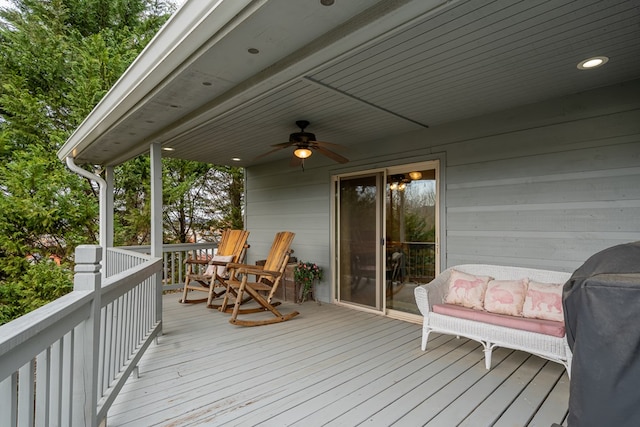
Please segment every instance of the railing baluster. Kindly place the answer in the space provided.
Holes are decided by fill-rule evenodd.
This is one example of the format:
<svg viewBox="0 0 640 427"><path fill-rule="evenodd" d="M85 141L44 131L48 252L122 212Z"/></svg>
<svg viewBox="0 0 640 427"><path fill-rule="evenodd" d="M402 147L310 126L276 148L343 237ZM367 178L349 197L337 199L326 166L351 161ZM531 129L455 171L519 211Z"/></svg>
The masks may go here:
<svg viewBox="0 0 640 427"><path fill-rule="evenodd" d="M0 425L7 426L15 426L17 423L17 410L18 406L17 401L17 393L18 387L17 382L18 374L14 373L0 382L0 402L3 402L3 409L0 413Z"/></svg>
<svg viewBox="0 0 640 427"><path fill-rule="evenodd" d="M62 344L64 337L51 344L51 371L50 394L52 401L50 405L50 423L53 425L61 425L62 399L62 367L63 365Z"/></svg>
<svg viewBox="0 0 640 427"><path fill-rule="evenodd" d="M49 415L50 395L49 395L51 375L51 349L48 348L36 357L36 386L35 395L35 427L49 427Z"/></svg>
<svg viewBox="0 0 640 427"><path fill-rule="evenodd" d="M72 397L71 399L73 377L74 373L72 364L73 358L73 342L74 330L72 330L66 334L62 341L61 380L61 400L60 425L66 426L71 425Z"/></svg>
<svg viewBox="0 0 640 427"><path fill-rule="evenodd" d="M104 394L104 386L105 380L104 376L105 366L105 356L107 349L108 344L107 335L107 313L105 308L103 307L100 314L101 318L100 325L100 350L99 354L97 387L98 395L99 400Z"/></svg>

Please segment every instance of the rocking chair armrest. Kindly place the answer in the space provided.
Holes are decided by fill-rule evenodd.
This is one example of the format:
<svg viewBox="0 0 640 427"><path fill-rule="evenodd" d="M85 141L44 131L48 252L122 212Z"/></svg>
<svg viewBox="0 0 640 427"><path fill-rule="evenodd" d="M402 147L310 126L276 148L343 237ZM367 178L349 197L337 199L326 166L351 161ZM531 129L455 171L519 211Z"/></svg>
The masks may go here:
<svg viewBox="0 0 640 427"><path fill-rule="evenodd" d="M226 263L227 268L230 269L250 268L257 268L261 269L263 267L259 266L255 266L241 263L231 262L230 263Z"/></svg>
<svg viewBox="0 0 640 427"><path fill-rule="evenodd" d="M262 270L262 273L260 274L272 276L274 278L276 278L282 275L282 272L269 270Z"/></svg>
<svg viewBox="0 0 640 427"><path fill-rule="evenodd" d="M280 277L281 273L277 271L266 270L261 266L257 266L242 264L236 264L235 266L231 264L227 266L230 269L234 269L236 274L264 275L275 277Z"/></svg>

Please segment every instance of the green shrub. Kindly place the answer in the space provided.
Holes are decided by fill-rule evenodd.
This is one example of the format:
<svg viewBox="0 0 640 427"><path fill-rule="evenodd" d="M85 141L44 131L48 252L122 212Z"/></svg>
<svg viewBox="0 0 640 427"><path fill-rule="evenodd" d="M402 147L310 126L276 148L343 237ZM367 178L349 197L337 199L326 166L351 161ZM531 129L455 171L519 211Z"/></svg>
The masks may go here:
<svg viewBox="0 0 640 427"><path fill-rule="evenodd" d="M49 261L30 264L22 276L18 278L10 279L0 282L0 325L8 322L40 307L70 292L73 288L72 272Z"/></svg>

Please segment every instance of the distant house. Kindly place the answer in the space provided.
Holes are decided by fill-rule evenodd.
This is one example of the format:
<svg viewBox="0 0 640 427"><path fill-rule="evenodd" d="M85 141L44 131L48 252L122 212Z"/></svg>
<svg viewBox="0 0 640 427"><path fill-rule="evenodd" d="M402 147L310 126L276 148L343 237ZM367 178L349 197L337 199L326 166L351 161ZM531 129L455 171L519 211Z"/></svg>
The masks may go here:
<svg viewBox="0 0 640 427"><path fill-rule="evenodd" d="M102 245L111 247L110 192L112 167L143 153L151 153L157 195L160 155L246 167L246 227L251 231L249 261L263 258L276 230L295 231L295 256L320 263L326 274L316 293L321 300L409 319L416 319L411 284L427 280L443 268L460 263L494 263L573 272L592 253L619 243L640 240L640 14L630 1L564 2L381 1L375 0L341 1L300 0L266 1L234 0L213 1L187 0L57 154L71 164L99 164L106 168L102 197ZM311 158L291 160L295 148L311 148ZM598 57L602 66L587 70L582 61ZM156 197L153 209L158 219L161 205ZM157 222L155 232L156 252L161 234ZM402 274L396 276L399 258L402 253ZM339 145L316 145L315 140Z"/></svg>

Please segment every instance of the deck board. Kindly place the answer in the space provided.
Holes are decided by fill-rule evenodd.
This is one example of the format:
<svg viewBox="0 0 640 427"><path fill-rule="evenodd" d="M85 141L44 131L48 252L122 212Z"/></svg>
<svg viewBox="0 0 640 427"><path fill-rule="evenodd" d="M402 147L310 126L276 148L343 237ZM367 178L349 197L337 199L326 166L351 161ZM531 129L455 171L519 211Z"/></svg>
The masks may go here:
<svg viewBox="0 0 640 427"><path fill-rule="evenodd" d="M421 326L330 304L283 304L282 312L298 310L301 315L284 323L248 328L228 324L229 315L205 308L203 304L179 305L174 294L164 298L163 334L140 361L140 378L130 378L111 408L107 421L109 426L193 426L210 425L337 426L365 424L375 426L511 425L514 421L532 425L548 425L565 421L568 404L568 381L562 366L522 352L499 348L494 351L492 371L485 370L482 348L473 341L435 334L426 353L420 350ZM253 316L270 316L263 312Z"/></svg>

